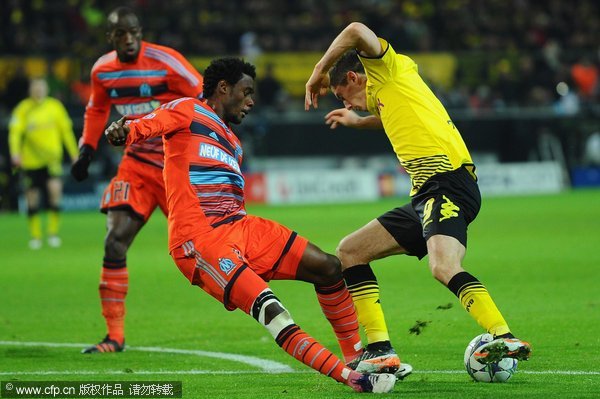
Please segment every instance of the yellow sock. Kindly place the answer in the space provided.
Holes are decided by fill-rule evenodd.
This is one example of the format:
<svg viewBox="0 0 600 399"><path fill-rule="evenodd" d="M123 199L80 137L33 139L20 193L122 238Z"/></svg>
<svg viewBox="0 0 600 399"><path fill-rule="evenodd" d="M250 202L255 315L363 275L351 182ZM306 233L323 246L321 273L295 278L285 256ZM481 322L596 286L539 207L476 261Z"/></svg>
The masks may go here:
<svg viewBox="0 0 600 399"><path fill-rule="evenodd" d="M30 213L28 217L28 223L30 235L32 239L41 239L42 235L41 220L40 215L37 213Z"/></svg>
<svg viewBox="0 0 600 399"><path fill-rule="evenodd" d="M50 236L54 236L58 235L59 228L60 218L59 212L56 210L49 210L48 213L48 224L47 229L49 237Z"/></svg>
<svg viewBox="0 0 600 399"><path fill-rule="evenodd" d="M508 325L492 299L484 285L473 276L466 272L460 272L452 278L448 284L448 288L458 297L462 305L465 309L477 322L482 327L491 334L495 336L505 334L510 332Z"/></svg>
<svg viewBox="0 0 600 399"><path fill-rule="evenodd" d="M383 341L389 341L389 335L380 301L380 293L378 284L376 278L369 265L359 265L348 268L343 273L345 281L355 306L358 320L365 330L367 338L368 344Z"/></svg>

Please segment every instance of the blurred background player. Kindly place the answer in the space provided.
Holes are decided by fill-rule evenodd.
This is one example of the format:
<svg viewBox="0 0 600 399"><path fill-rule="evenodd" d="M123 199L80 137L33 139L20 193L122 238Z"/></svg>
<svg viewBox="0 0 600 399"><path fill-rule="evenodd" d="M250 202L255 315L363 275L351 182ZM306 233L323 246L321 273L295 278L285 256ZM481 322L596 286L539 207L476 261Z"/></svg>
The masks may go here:
<svg viewBox="0 0 600 399"><path fill-rule="evenodd" d="M79 157L72 167L71 173L78 182L87 178L89 166L110 114L112 104L121 115L140 117L154 110L159 105L180 97L196 97L202 94L202 77L181 54L170 48L142 41L142 28L137 16L131 9L120 7L108 14L107 39L114 50L100 57L93 66L91 75L92 93L85 112L83 133L80 143ZM107 214L107 234L105 240L100 290L102 313L106 321L108 332L103 341L82 351L83 353L118 352L123 350L125 340L124 333L125 299L128 288L127 251L137 234L157 207L167 213L162 175L163 159L162 139L157 138L126 147L117 174L106 189L101 200L101 211Z"/></svg>
<svg viewBox="0 0 600 399"><path fill-rule="evenodd" d="M125 125L125 117L111 124L105 133L110 143L117 145L129 144L157 137L165 137L165 185L168 199L169 251L178 268L192 284L197 285L221 302L230 311L239 308L262 324L285 351L306 365L360 392L388 392L393 389L396 378L391 374L362 374L350 369L332 353L299 327L265 282L272 279L301 280L315 284L319 301L337 336L347 362L361 353L360 337L352 300L343 282L339 259L325 253L303 237L275 222L247 214L245 209L244 178L241 172L242 152L241 143L230 128L230 124L240 124L253 107L255 68L237 57L213 60L204 73L204 99L182 98L164 105L151 114Z"/></svg>
<svg viewBox="0 0 600 399"><path fill-rule="evenodd" d="M67 150L73 162L77 157L77 144L72 128L72 123L62 103L58 100L48 96L48 84L44 78L31 79L29 90L29 97L19 102L13 111L9 126L9 147L13 166L23 171L30 238L29 245L30 249L40 249L42 245L42 229L39 211L42 204L42 193L45 193L48 206L47 225L47 244L52 247L58 247L62 244L59 235L59 213L63 187L61 178L62 174L63 145Z"/></svg>
<svg viewBox="0 0 600 399"><path fill-rule="evenodd" d="M482 362L492 362L508 356L526 361L531 351L529 344L515 338L484 285L461 267L467 244L467 226L474 220L480 209L481 199L473 162L460 134L443 106L419 76L415 62L407 56L396 53L390 45L361 23L352 23L337 36L316 66L306 85L305 108L317 107L318 98L330 87L336 97L344 103L345 109L329 112L326 122L334 127L340 124L355 127L384 129L401 164L411 177L411 203L389 211L343 239L337 249L346 282L354 299L359 320L366 330L369 344L364 354L352 366L360 370L370 362L397 357L391 345L379 298L379 287L369 262L396 254L407 254L421 258L428 254L430 269L434 277L454 293L465 309L483 328L497 339L481 347L475 355ZM371 112L371 116L361 117L352 110Z"/></svg>

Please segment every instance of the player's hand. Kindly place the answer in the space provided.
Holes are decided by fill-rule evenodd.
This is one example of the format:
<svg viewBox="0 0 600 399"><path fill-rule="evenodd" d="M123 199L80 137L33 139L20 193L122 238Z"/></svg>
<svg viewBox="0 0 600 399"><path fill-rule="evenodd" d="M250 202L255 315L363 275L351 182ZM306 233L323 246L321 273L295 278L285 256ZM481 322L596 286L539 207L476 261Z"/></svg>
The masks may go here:
<svg viewBox="0 0 600 399"><path fill-rule="evenodd" d="M130 129L125 123L127 118L124 116L116 122L112 122L109 127L105 131L105 135L110 144L117 146L121 146L125 145L128 133L129 133Z"/></svg>
<svg viewBox="0 0 600 399"><path fill-rule="evenodd" d="M22 163L21 164L21 160L20 156L12 156L11 159L12 166L15 168L20 168Z"/></svg>
<svg viewBox="0 0 600 399"><path fill-rule="evenodd" d="M311 76L307 82L305 88L305 110L308 111L311 105L316 109L318 106L318 97L326 95L329 89L329 83L330 81L328 73L320 71L316 66Z"/></svg>
<svg viewBox="0 0 600 399"><path fill-rule="evenodd" d="M84 144L80 149L79 155L76 161L72 164L71 169L71 175L79 182L85 180L88 176L88 169L92 159L94 153L94 149L90 146Z"/></svg>
<svg viewBox="0 0 600 399"><path fill-rule="evenodd" d="M331 111L325 117L325 123L329 125L331 129L337 128L340 124L344 126L351 127L358 127L359 122L361 117L355 112L351 110L345 108L342 108Z"/></svg>

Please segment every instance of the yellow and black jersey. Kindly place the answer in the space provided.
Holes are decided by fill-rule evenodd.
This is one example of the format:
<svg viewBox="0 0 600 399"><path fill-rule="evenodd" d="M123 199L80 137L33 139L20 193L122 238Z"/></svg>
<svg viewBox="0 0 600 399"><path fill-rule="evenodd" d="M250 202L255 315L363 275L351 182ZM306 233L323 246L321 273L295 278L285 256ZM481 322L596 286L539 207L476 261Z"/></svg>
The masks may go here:
<svg viewBox="0 0 600 399"><path fill-rule="evenodd" d="M381 118L386 133L401 164L410 175L412 184L411 195L415 195L426 180L435 174L454 170L464 165L473 165L472 159L458 130L453 123L444 107L419 75L416 63L410 58L401 54L397 54L388 42L380 38L380 42L384 51L381 56L374 58L359 56L367 75L367 105L369 112Z"/></svg>
<svg viewBox="0 0 600 399"><path fill-rule="evenodd" d="M16 156L20 158L23 169L28 170L46 167L52 168L52 174L60 174L59 170L63 157L63 144L72 159L76 158L78 153L77 144L72 128L72 123L62 103L56 99L48 97L39 102L29 98L21 101L13 111L9 126L9 145L11 156Z"/></svg>

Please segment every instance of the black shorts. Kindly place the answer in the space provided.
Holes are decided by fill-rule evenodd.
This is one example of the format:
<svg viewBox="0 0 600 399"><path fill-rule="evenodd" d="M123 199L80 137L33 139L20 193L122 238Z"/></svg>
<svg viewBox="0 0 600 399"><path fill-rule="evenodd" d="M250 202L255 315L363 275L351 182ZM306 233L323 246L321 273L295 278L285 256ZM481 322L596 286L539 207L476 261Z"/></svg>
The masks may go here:
<svg viewBox="0 0 600 399"><path fill-rule="evenodd" d="M456 170L435 175L426 181L416 195L412 198L411 203L392 210L380 216L378 220L403 248L407 250L409 255L416 256L421 260L427 253L426 242L430 236L440 234L454 237L466 247L467 243L467 227L474 220L478 213L481 205L481 197L477 183L474 177L464 166Z"/></svg>
<svg viewBox="0 0 600 399"><path fill-rule="evenodd" d="M44 168L35 169L23 170L24 180L24 185L26 189L32 188L36 188L44 190L47 188L47 183L51 176L48 167L42 167Z"/></svg>

